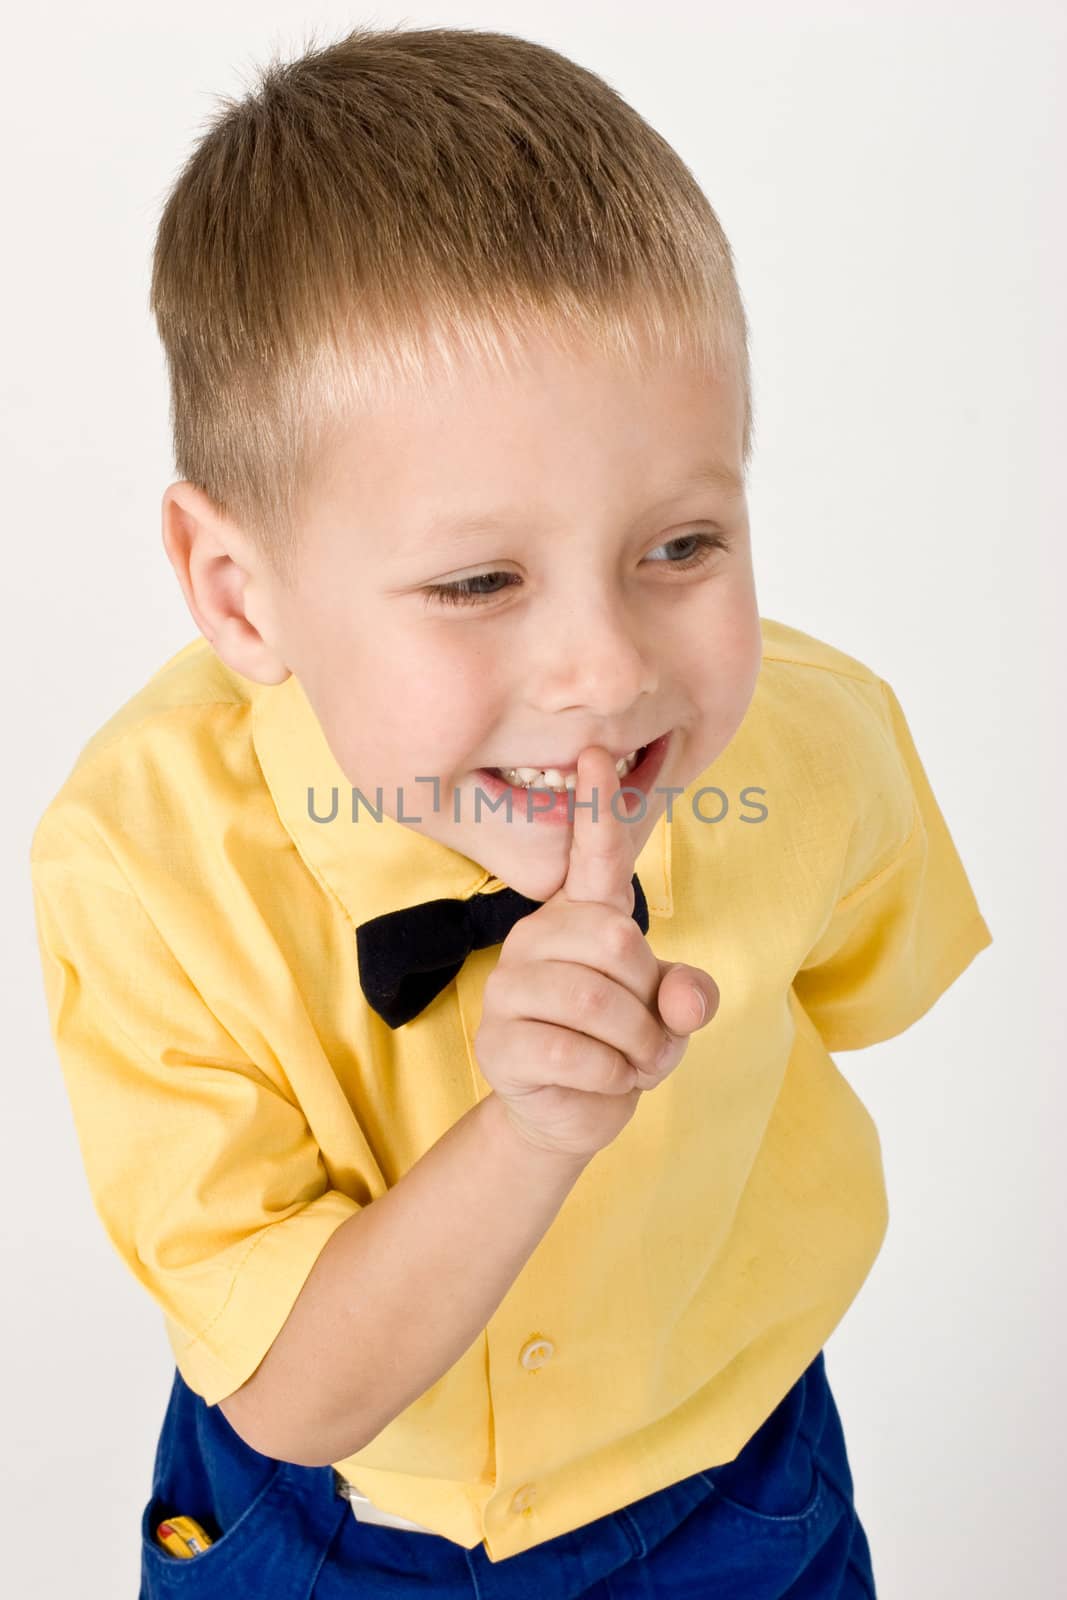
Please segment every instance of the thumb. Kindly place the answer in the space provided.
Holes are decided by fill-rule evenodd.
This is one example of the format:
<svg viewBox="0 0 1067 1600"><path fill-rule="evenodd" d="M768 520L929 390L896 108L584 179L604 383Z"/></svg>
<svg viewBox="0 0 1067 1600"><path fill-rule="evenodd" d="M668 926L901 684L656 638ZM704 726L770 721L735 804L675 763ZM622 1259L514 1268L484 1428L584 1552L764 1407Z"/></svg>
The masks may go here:
<svg viewBox="0 0 1067 1600"><path fill-rule="evenodd" d="M712 1020L718 1010L720 995L716 981L703 970L686 964L660 961L660 983L656 999L660 1019L667 1030L677 1036L687 1036Z"/></svg>

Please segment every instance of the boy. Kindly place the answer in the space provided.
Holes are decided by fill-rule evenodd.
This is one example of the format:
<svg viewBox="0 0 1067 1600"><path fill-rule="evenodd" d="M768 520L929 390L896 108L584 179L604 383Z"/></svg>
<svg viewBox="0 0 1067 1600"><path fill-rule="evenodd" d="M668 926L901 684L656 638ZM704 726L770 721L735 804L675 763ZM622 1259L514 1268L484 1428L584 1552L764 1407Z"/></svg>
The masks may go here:
<svg viewBox="0 0 1067 1600"><path fill-rule="evenodd" d="M257 92L221 111L173 187L157 235L151 298L170 366L177 473L162 502L165 549L199 631L92 737L35 830L31 862L46 995L94 1202L118 1251L161 1308L177 1366L142 1521L142 1598L170 1592L176 1564L159 1524L185 1513L211 1542L194 1555L202 1594L542 1596L681 1594L872 1596L875 1581L821 1349L871 1269L888 1221L877 1132L829 1054L891 1037L918 1019L991 940L890 685L860 661L757 612L745 494L752 428L747 325L728 244L708 203L676 154L594 74L526 39L467 30L363 30L265 74Z"/></svg>

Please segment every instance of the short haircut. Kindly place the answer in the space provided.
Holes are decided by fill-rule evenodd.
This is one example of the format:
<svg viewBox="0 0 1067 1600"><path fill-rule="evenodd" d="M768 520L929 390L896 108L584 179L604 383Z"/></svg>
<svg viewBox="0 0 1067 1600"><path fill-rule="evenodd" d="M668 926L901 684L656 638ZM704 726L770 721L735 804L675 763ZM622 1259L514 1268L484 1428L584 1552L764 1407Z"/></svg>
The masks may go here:
<svg viewBox="0 0 1067 1600"><path fill-rule="evenodd" d="M646 351L690 357L739 384L743 405L743 470L749 466L752 430L749 330L728 239L692 173L670 145L599 76L544 45L505 33L455 28L359 28L288 63L273 57L243 99L223 97L165 199L155 240L149 301L168 365L175 468L242 529L280 577L295 575L301 517L325 451L359 410L398 383L418 386L431 371L447 372L457 351L504 364L513 351L511 336L533 326L570 348L583 339L640 366Z"/></svg>

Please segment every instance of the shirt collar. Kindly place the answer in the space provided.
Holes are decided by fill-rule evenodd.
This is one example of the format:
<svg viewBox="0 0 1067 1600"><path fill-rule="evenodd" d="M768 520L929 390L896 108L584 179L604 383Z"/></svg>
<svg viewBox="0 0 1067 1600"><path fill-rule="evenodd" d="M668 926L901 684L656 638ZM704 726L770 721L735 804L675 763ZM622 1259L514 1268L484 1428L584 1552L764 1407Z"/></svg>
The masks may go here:
<svg viewBox="0 0 1067 1600"><path fill-rule="evenodd" d="M291 673L281 684L252 684L252 736L255 752L279 818L311 873L339 898L355 927L380 915L437 897L466 898L481 891L491 892L504 886L501 880L473 860L437 840L400 823L383 812L379 822L368 807L377 805L376 792L370 789L352 821L351 787L296 676ZM673 914L671 886L671 829L664 814L659 818L634 865L652 915L668 917ZM423 785L415 801L405 796L405 811L420 815L432 800L432 788Z"/></svg>

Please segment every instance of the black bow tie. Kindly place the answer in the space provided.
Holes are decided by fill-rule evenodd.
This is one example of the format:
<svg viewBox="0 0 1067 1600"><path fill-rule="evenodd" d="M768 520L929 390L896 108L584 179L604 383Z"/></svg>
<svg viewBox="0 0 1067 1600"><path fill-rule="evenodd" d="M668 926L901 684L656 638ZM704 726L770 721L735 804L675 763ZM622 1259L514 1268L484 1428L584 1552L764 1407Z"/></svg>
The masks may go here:
<svg viewBox="0 0 1067 1600"><path fill-rule="evenodd" d="M448 897L434 899L370 919L355 929L361 987L370 1006L394 1029L414 1018L457 975L470 952L502 943L515 923L544 904L507 887L496 892L477 894L466 900ZM644 893L635 872L632 878L635 902L632 915L645 935L648 931L649 917Z"/></svg>

